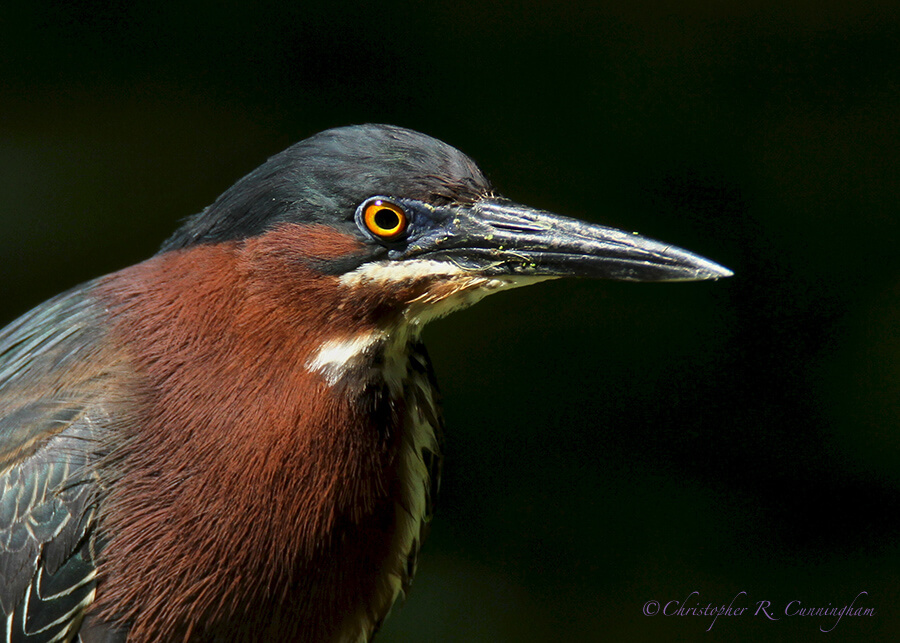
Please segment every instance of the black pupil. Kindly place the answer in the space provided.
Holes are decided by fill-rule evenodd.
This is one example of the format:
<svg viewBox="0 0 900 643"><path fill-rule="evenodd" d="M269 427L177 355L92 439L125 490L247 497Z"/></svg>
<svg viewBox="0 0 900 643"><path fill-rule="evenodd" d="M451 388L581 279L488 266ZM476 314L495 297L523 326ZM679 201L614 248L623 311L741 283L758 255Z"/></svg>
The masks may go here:
<svg viewBox="0 0 900 643"><path fill-rule="evenodd" d="M398 227L400 223L400 219L397 213L387 208L382 208L375 213L374 218L375 225L384 230L392 230Z"/></svg>

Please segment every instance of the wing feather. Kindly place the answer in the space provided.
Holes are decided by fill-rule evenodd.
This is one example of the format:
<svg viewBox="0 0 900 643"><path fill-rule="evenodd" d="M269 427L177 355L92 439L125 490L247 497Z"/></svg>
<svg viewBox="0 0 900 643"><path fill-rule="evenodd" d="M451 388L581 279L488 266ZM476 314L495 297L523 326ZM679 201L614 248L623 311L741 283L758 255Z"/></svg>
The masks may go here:
<svg viewBox="0 0 900 643"><path fill-rule="evenodd" d="M52 642L73 640L95 592L96 559L95 504L99 485L94 467L100 453L101 433L110 426L109 408L121 363L104 343L103 310L91 298L91 283L49 300L0 330L0 610L0 641Z"/></svg>

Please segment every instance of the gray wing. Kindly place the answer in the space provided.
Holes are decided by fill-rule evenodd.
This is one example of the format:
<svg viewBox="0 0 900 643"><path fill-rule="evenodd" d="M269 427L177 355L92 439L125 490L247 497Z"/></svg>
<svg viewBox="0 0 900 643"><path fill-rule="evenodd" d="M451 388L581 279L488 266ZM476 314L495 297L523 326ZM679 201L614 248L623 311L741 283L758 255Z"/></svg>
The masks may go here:
<svg viewBox="0 0 900 643"><path fill-rule="evenodd" d="M113 640L101 625L82 629L83 614L94 598L98 539L95 530L95 506L99 486L94 465L100 454L100 435L110 424L108 405L120 365L106 346L102 323L102 309L91 301L89 284L46 302L0 331L0 606L4 615L0 625L0 641L50 642L80 640L82 634L98 634L93 640Z"/></svg>

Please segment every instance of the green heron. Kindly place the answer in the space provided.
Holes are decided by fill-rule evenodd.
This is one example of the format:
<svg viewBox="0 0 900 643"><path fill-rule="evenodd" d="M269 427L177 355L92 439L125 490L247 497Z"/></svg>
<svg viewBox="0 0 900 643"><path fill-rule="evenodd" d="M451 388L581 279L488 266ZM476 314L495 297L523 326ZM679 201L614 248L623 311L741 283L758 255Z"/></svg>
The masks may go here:
<svg viewBox="0 0 900 643"><path fill-rule="evenodd" d="M276 641L353 642L370 640L393 604L408 588L430 517L440 471L441 416L433 373L419 334L425 323L498 291L568 275L642 281L715 279L732 273L692 253L636 235L529 208L499 197L471 159L436 139L395 126L369 125L326 130L274 156L184 223L151 259L83 284L36 307L0 332L0 603L5 641Z"/></svg>

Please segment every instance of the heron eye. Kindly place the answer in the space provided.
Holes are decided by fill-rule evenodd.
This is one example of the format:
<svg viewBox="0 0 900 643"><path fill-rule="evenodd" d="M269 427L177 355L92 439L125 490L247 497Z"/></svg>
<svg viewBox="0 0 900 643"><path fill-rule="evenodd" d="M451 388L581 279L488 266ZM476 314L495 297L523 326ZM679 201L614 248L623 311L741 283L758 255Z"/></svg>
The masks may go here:
<svg viewBox="0 0 900 643"><path fill-rule="evenodd" d="M392 239L401 235L406 229L408 221L404 210L397 204L381 199L376 199L367 204L363 211L363 220L367 229L373 234L383 239Z"/></svg>

